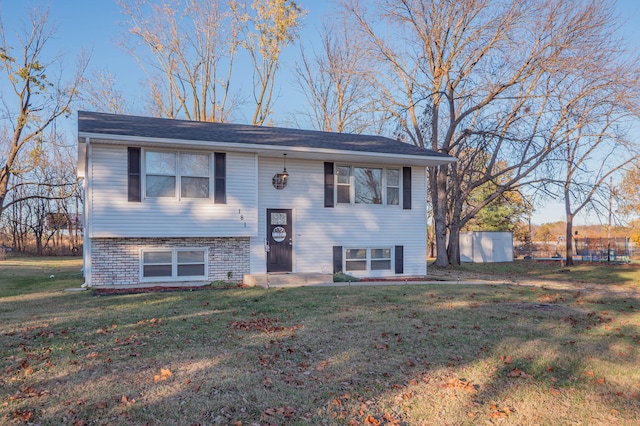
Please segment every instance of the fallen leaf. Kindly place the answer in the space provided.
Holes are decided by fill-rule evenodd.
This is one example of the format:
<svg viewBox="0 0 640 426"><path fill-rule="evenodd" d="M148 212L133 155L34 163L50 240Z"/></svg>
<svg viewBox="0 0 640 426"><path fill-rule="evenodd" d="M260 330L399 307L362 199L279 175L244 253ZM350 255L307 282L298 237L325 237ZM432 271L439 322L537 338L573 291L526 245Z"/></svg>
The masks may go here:
<svg viewBox="0 0 640 426"><path fill-rule="evenodd" d="M159 375L154 375L154 381L162 381L166 380L170 377L172 377L172 375L171 371L167 369L161 368L160 373Z"/></svg>
<svg viewBox="0 0 640 426"><path fill-rule="evenodd" d="M500 361L504 363L505 364L511 364L512 362L512 358L509 354L508 356L500 356Z"/></svg>
<svg viewBox="0 0 640 426"><path fill-rule="evenodd" d="M283 414L285 418L291 418L295 413L295 409L289 406L285 406L281 409L283 409Z"/></svg>
<svg viewBox="0 0 640 426"><path fill-rule="evenodd" d="M458 378L454 379L450 379L447 383L442 385L442 387L449 388L459 388L471 392L477 392L479 386L473 384L464 378Z"/></svg>
<svg viewBox="0 0 640 426"><path fill-rule="evenodd" d="M368 415L365 419L365 423L377 426L380 425L380 421L371 415Z"/></svg>
<svg viewBox="0 0 640 426"><path fill-rule="evenodd" d="M317 364L316 369L318 371L323 371L326 366L328 365L328 361L324 360L326 361L322 361Z"/></svg>
<svg viewBox="0 0 640 426"><path fill-rule="evenodd" d="M15 410L13 414L14 418L19 419L25 422L27 422L32 418L33 414L33 412L28 410Z"/></svg>
<svg viewBox="0 0 640 426"><path fill-rule="evenodd" d="M489 417L492 418L505 418L510 414L512 413L512 410L507 407L505 408L500 408L496 405L495 404L490 407Z"/></svg>
<svg viewBox="0 0 640 426"><path fill-rule="evenodd" d="M515 369L510 370L507 374L508 377L517 378L531 378L532 376L517 368L513 368Z"/></svg>

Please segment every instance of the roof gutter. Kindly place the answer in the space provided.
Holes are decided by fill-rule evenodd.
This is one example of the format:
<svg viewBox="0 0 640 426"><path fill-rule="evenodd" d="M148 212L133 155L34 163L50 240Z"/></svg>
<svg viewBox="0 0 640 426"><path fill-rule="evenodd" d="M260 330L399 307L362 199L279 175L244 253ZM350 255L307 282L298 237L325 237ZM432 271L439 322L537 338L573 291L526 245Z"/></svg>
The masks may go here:
<svg viewBox="0 0 640 426"><path fill-rule="evenodd" d="M379 160L387 163L392 159L394 164L420 165L427 167L452 163L457 161L456 157L444 156L428 156L349 150L339 150L323 148L312 148L295 146L221 142L164 138L153 138L136 136L114 135L95 133L79 132L79 138L90 138L94 142L113 145L129 145L134 144L142 146L159 147L165 148L169 145L177 147L200 149L205 148L223 149L238 152L257 153L267 156L277 157L287 152L289 158L338 160L349 161L355 157L366 158L372 161Z"/></svg>

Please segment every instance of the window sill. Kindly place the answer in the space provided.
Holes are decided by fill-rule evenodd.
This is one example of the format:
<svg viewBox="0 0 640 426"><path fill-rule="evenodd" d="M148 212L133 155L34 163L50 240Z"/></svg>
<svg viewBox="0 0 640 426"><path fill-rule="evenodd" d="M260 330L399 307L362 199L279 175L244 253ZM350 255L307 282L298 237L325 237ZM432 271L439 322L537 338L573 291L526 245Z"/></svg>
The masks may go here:
<svg viewBox="0 0 640 426"><path fill-rule="evenodd" d="M186 282L191 283L201 281L205 282L209 282L208 277L203 276L193 277L194 278L186 277L175 277L177 278L163 277L152 278L140 277L140 283L149 284L165 284L178 285L181 283Z"/></svg>

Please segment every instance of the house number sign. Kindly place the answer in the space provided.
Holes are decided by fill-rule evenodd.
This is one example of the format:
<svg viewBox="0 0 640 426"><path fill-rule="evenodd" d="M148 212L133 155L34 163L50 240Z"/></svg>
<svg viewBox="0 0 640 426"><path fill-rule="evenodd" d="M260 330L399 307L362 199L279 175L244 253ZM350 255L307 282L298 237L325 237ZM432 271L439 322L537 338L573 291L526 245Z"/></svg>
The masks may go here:
<svg viewBox="0 0 640 426"><path fill-rule="evenodd" d="M272 236L274 240L274 241L278 242L278 243L283 241L286 237L286 231L283 227L279 226L276 226L272 231Z"/></svg>

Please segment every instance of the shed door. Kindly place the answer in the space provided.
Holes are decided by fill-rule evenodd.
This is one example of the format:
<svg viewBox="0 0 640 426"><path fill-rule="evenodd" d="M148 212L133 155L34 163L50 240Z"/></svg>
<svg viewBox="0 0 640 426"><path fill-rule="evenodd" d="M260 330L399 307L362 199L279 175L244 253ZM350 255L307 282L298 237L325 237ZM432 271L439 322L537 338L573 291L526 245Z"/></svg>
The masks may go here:
<svg viewBox="0 0 640 426"><path fill-rule="evenodd" d="M267 272L292 272L292 235L292 209L267 209L267 239L269 246L269 251L267 255Z"/></svg>

